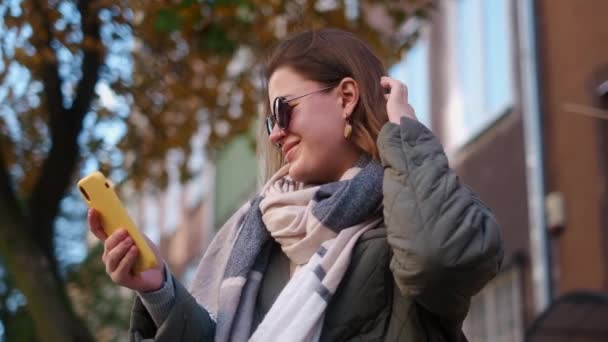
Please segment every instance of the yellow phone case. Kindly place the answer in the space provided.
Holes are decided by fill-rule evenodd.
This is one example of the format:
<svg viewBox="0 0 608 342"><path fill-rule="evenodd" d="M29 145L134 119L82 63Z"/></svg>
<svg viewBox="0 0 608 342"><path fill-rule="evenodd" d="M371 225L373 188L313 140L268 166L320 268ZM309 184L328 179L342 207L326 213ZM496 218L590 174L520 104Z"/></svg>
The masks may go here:
<svg viewBox="0 0 608 342"><path fill-rule="evenodd" d="M100 213L102 226L108 236L118 229L122 228L126 229L138 248L140 253L133 267L133 272L138 273L157 266L157 260L152 250L149 246L140 232L136 227L110 183L101 172L97 171L81 179L78 183L78 187L81 194L88 206L95 209Z"/></svg>

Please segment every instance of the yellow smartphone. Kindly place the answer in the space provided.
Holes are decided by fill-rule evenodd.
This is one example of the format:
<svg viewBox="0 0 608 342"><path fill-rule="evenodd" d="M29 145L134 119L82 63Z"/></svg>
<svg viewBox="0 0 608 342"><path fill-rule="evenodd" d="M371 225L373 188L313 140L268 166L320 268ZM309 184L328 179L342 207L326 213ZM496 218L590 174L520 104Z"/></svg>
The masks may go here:
<svg viewBox="0 0 608 342"><path fill-rule="evenodd" d="M108 236L120 228L126 229L140 252L132 270L135 274L157 266L157 260L152 250L144 238L131 219L121 201L115 192L112 185L101 172L96 171L78 181L78 189L87 204L89 208L95 209L100 213L102 225L105 232Z"/></svg>

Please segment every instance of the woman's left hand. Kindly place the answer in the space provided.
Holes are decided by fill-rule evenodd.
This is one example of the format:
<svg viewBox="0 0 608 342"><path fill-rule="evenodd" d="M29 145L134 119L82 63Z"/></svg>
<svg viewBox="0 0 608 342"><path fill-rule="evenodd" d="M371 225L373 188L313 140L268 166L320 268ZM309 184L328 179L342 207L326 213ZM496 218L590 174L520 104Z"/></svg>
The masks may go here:
<svg viewBox="0 0 608 342"><path fill-rule="evenodd" d="M387 110L389 121L396 124L400 124L401 117L405 116L414 120L417 120L414 109L408 102L408 90L406 85L399 81L384 75L380 81L381 86L389 90L389 94L385 94L385 98L387 99Z"/></svg>

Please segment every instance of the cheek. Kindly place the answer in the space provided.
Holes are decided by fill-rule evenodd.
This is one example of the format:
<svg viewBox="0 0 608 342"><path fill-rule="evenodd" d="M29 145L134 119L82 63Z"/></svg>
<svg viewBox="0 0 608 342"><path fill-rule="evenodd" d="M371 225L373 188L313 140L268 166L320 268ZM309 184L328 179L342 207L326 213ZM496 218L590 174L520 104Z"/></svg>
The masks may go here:
<svg viewBox="0 0 608 342"><path fill-rule="evenodd" d="M343 137L342 129L333 122L321 122L321 124L312 129L302 136L303 148L303 156L309 166L315 168L324 168L333 164L336 159L336 156L342 153L343 145L345 141Z"/></svg>
<svg viewBox="0 0 608 342"><path fill-rule="evenodd" d="M341 109L334 103L328 100L307 103L300 108L295 108L292 118L293 130L299 134L306 135L317 138L316 140L326 140L336 136L341 136L345 123L341 116Z"/></svg>
<svg viewBox="0 0 608 342"><path fill-rule="evenodd" d="M300 135L305 146L312 152L322 155L335 150L338 145L343 141L343 127L338 122L319 119L319 122L308 122L304 131L302 131Z"/></svg>

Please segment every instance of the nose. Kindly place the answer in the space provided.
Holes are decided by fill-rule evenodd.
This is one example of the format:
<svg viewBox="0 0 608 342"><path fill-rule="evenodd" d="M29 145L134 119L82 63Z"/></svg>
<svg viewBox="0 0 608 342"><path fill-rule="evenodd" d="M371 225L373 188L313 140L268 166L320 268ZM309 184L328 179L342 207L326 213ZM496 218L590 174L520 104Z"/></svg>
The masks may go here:
<svg viewBox="0 0 608 342"><path fill-rule="evenodd" d="M278 124L275 124L269 136L269 139L272 144L276 145L280 145L285 137L286 135L286 131L280 128Z"/></svg>

